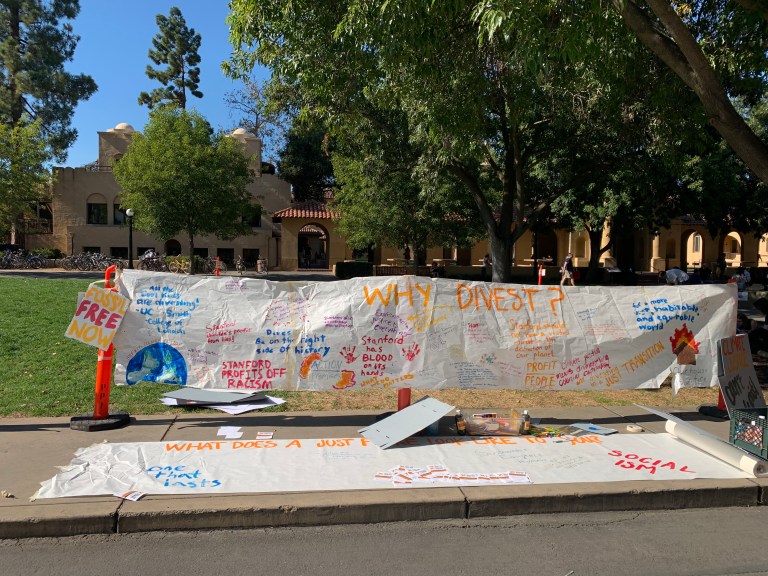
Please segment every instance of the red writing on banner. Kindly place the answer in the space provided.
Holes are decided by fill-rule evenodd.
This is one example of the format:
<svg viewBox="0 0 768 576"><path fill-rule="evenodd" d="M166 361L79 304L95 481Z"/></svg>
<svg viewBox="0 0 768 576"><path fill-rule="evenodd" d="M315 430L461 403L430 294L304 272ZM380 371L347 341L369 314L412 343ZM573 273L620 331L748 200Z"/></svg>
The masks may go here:
<svg viewBox="0 0 768 576"><path fill-rule="evenodd" d="M625 469L640 471L646 470L651 474L655 474L658 469L676 470L683 473L696 473L688 468L687 465L680 465L673 461L665 461L657 458L642 456L632 453L623 453L619 450L613 450L608 453L609 456L621 458L615 462L615 466Z"/></svg>

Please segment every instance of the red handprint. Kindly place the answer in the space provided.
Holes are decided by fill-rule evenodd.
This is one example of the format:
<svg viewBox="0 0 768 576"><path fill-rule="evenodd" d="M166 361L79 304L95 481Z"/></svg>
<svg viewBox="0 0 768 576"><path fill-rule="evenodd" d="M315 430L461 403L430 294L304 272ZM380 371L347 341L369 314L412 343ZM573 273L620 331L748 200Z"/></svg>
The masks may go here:
<svg viewBox="0 0 768 576"><path fill-rule="evenodd" d="M354 354L356 347L352 346L351 348L345 346L341 348L340 354L345 358L347 365L352 363L358 358Z"/></svg>
<svg viewBox="0 0 768 576"><path fill-rule="evenodd" d="M407 348L403 348L401 351L404 357L409 361L413 361L416 356L420 353L420 348L418 344L414 343L411 347Z"/></svg>

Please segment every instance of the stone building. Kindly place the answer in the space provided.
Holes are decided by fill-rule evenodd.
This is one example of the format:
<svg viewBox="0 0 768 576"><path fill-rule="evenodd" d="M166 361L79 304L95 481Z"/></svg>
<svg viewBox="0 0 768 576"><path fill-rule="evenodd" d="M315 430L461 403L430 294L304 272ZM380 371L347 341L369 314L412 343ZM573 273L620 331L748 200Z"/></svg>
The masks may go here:
<svg viewBox="0 0 768 576"><path fill-rule="evenodd" d="M128 259L129 230L120 197L121 191L113 176L112 166L126 151L135 131L129 124L122 123L109 130L98 133L98 160L80 168L56 168L47 215L52 223L31 230L26 227L25 248L56 248L67 254L86 252L97 252ZM280 226L273 223L270 214L289 205L291 196L289 184L273 174L262 173L261 141L241 128L230 134L243 144L245 153L252 156L256 179L248 186L255 202L262 206L261 217L250 222L254 234L240 237L232 241L220 240L214 236L195 237L195 253L201 256L219 257L230 264L239 254L252 265L260 257L267 257L273 264L281 259ZM134 260L150 247L160 253L173 254L188 253L187 238L182 235L163 241L133 229Z"/></svg>
<svg viewBox="0 0 768 576"><path fill-rule="evenodd" d="M407 255L406 248L377 247L366 254L357 253L349 247L334 221L339 215L323 201L291 202L290 185L272 173L262 172L261 141L241 128L230 135L242 142L246 153L253 157L256 179L249 187L254 200L263 207L261 217L251 222L253 233L228 242L206 235L195 239L195 251L198 255L217 257L230 264L239 255L252 267L258 257L267 257L271 268L286 270L309 269L332 269L336 262L363 257L377 264L402 263ZM37 217L21 223L26 248L57 248L66 254L94 251L122 258L128 258L128 228L120 199L120 189L112 175L112 165L125 153L135 131L130 125L122 123L98 135L98 160L80 168L56 168L50 201L39 204ZM768 267L768 234L761 237L735 232L711 237L704 222L681 216L655 236L645 230L620 240L613 250L600 255L601 265L609 269L621 263L636 270L656 273L675 266L689 269L706 266L714 270L722 254L728 266ZM588 266L591 253L587 233L556 229L523 234L515 246L514 268L519 275L527 268L533 273L534 255L549 266L558 267L567 252L574 252L574 265L583 268ZM427 250L426 264L436 260L458 265L480 267L484 255L490 251L486 240L470 248L452 248L434 247ZM165 254L187 253L186 237L181 236L163 241L133 230L134 259L150 248ZM607 237L607 227L603 234L603 244Z"/></svg>

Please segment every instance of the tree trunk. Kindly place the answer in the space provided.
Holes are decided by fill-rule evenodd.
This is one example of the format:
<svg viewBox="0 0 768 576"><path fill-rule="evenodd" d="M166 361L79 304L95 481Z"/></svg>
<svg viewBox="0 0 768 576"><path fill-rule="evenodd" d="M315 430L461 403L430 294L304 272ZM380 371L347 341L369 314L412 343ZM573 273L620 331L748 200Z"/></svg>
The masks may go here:
<svg viewBox="0 0 768 576"><path fill-rule="evenodd" d="M490 245L492 265L491 268L492 271L491 282L509 282L511 278L512 265L511 250L512 243L511 240L511 231L506 234L500 233L501 238L495 234L490 234Z"/></svg>
<svg viewBox="0 0 768 576"><path fill-rule="evenodd" d="M601 247L602 233L602 228L597 229L588 229L588 233L590 242L590 257L588 269L585 282L592 284L601 280L599 270L600 256L610 248L611 244L610 240L606 245Z"/></svg>

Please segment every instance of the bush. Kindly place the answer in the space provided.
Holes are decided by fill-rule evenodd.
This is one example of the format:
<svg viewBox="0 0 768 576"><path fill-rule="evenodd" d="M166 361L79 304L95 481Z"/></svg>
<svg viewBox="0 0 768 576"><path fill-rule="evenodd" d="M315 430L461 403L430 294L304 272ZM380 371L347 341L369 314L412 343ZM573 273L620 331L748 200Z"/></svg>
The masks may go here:
<svg viewBox="0 0 768 576"><path fill-rule="evenodd" d="M46 259L58 259L62 257L63 253L59 249L55 248L41 248L37 249L32 249L32 254L38 255Z"/></svg>
<svg viewBox="0 0 768 576"><path fill-rule="evenodd" d="M355 277L368 277L373 275L373 264L369 262L359 261L346 261L342 262L337 262L334 267L335 276L340 279L347 279Z"/></svg>

